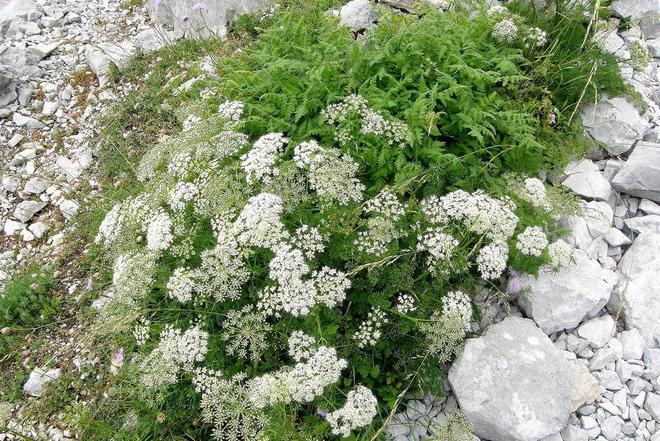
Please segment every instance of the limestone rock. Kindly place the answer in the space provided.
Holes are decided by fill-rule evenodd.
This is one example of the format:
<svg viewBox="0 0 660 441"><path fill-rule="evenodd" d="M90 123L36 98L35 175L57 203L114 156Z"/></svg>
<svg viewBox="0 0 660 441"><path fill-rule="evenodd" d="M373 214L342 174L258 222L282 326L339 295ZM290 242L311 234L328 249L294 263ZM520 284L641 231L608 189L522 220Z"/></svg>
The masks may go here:
<svg viewBox="0 0 660 441"><path fill-rule="evenodd" d="M656 202L660 202L660 144L644 142L638 142L623 168L617 174L612 181L612 186L617 190L630 195L651 200Z"/></svg>
<svg viewBox="0 0 660 441"><path fill-rule="evenodd" d="M655 336L660 334L660 282L660 242L660 233L644 233L639 236L625 253L620 263L618 272L619 279L613 299L621 309L624 321L627 329L637 328L649 346L653 344Z"/></svg>
<svg viewBox="0 0 660 441"><path fill-rule="evenodd" d="M580 363L574 362L573 379L572 383L571 398L572 401L571 408L573 412L585 404L593 403L600 395L602 391L602 388L598 380L592 375L587 366Z"/></svg>
<svg viewBox="0 0 660 441"><path fill-rule="evenodd" d="M30 220L33 216L47 205L47 202L27 201L23 201L18 204L14 212L14 217L22 222L26 222Z"/></svg>
<svg viewBox="0 0 660 441"><path fill-rule="evenodd" d="M622 18L629 17L633 20L637 21L644 17L660 14L660 6L656 0L616 0L610 5L610 9L614 12L615 15Z"/></svg>
<svg viewBox="0 0 660 441"><path fill-rule="evenodd" d="M589 320L579 326L577 332L579 336L587 340L592 347L596 348L600 348L604 346L614 334L616 330L615 323L611 316L608 314L604 314L603 316Z"/></svg>
<svg viewBox="0 0 660 441"><path fill-rule="evenodd" d="M515 317L509 317L488 329L484 336L468 340L462 354L454 363L449 372L449 381L462 411L474 427L474 431L479 437L495 441L527 441L538 440L557 433L564 427L571 412L571 388L573 371L570 364L548 338L531 320Z"/></svg>
<svg viewBox="0 0 660 441"><path fill-rule="evenodd" d="M628 228L636 233L640 234L645 233L660 233L660 215L648 215L637 217L624 219L624 223Z"/></svg>
<svg viewBox="0 0 660 441"><path fill-rule="evenodd" d="M648 122L639 113L633 104L624 98L608 98L600 101L596 104L587 105L583 112L583 124L587 132L596 140L604 144L610 153L614 155L620 155L630 150L636 141L641 139L648 128Z"/></svg>
<svg viewBox="0 0 660 441"><path fill-rule="evenodd" d="M157 23L172 27L177 37L185 36L194 37L215 35L222 37L226 34L229 24L242 15L269 8L273 3L269 0L204 0L203 7L199 7L200 3L198 0L169 0L165 6L165 2L149 2L149 10L152 17Z"/></svg>
<svg viewBox="0 0 660 441"><path fill-rule="evenodd" d="M365 29L370 26L376 21L378 17L371 4L370 0L352 0L341 8L339 11L340 24L350 27L352 30L357 32Z"/></svg>
<svg viewBox="0 0 660 441"><path fill-rule="evenodd" d="M61 373L60 369L53 369L46 371L39 367L35 367L23 387L23 391L26 395L40 397L43 393L44 388L46 384L59 378Z"/></svg>
<svg viewBox="0 0 660 441"><path fill-rule="evenodd" d="M575 262L568 265L557 271L549 267L540 268L538 279L531 275L520 276L520 280L523 288L529 288L530 292L519 297L518 302L528 317L532 318L547 335L563 329L573 329L586 317L590 317L597 313L608 301L612 290L616 282L616 276L614 272L602 268L598 262L589 258L583 250L574 250Z"/></svg>
<svg viewBox="0 0 660 441"><path fill-rule="evenodd" d="M612 190L609 182L600 172L597 166L591 160L585 159L576 164L571 164L566 168L565 173L567 177L561 184L569 188L579 195L589 199L604 201L608 200Z"/></svg>

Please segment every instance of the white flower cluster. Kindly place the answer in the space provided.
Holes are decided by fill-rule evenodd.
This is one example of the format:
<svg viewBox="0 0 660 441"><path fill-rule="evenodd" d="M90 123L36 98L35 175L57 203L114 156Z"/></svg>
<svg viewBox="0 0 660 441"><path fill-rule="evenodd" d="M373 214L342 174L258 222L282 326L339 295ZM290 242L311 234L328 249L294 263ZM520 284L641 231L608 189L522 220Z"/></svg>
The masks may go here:
<svg viewBox="0 0 660 441"><path fill-rule="evenodd" d="M358 331L352 336L357 342L358 348L364 348L370 346L374 346L380 338L382 334L382 328L384 324L389 323L384 311L378 308L372 308L369 312L366 320L359 324Z"/></svg>
<svg viewBox="0 0 660 441"><path fill-rule="evenodd" d="M147 319L142 318L138 320L138 322L133 329L132 334L136 341L136 345L139 347L143 346L149 339L150 335L150 331L149 327L151 322Z"/></svg>
<svg viewBox="0 0 660 441"><path fill-rule="evenodd" d="M178 177L182 177L186 175L189 171L191 167L192 163L193 157L192 149L183 149L170 157L167 166L167 170L169 174Z"/></svg>
<svg viewBox="0 0 660 441"><path fill-rule="evenodd" d="M364 212L377 215L389 217L396 221L404 215L405 211L404 205L400 202L395 194L389 189L383 189L377 196L369 200L365 203Z"/></svg>
<svg viewBox="0 0 660 441"><path fill-rule="evenodd" d="M218 114L222 117L228 120L233 121L239 121L241 117L244 110L244 103L237 101L227 101L219 105Z"/></svg>
<svg viewBox="0 0 660 441"><path fill-rule="evenodd" d="M192 294L196 286L194 278L194 272L188 269L182 268L177 268L170 277L166 286L167 292L169 297L177 300L183 303L188 302L192 300Z"/></svg>
<svg viewBox="0 0 660 441"><path fill-rule="evenodd" d="M148 220L154 210L147 201L145 197L139 196L121 203L116 204L106 215L100 226L94 242L108 246L112 245L129 225L134 225L141 229L144 223Z"/></svg>
<svg viewBox="0 0 660 441"><path fill-rule="evenodd" d="M247 183L252 183L256 182L267 183L271 181L280 171L274 166L287 143L288 139L281 133L269 133L259 138L253 145L252 149L250 150L241 157L241 165L246 174Z"/></svg>
<svg viewBox="0 0 660 441"><path fill-rule="evenodd" d="M519 196L534 206L545 210L549 210L549 203L546 188L543 182L537 178L526 178L523 182L524 188L518 190Z"/></svg>
<svg viewBox="0 0 660 441"><path fill-rule="evenodd" d="M512 18L504 18L499 20L494 24L492 32L492 36L497 40L507 43L512 43L517 36L518 32L518 27L515 23Z"/></svg>
<svg viewBox="0 0 660 441"><path fill-rule="evenodd" d="M150 289L155 270L157 256L152 252L146 252L140 253L136 252L119 256L114 262L113 269L112 289L114 293L113 301L118 302L127 306L131 306L138 300L146 296Z"/></svg>
<svg viewBox="0 0 660 441"><path fill-rule="evenodd" d="M456 315L464 325L464 328L466 332L470 329L470 323L472 316L472 306L469 297L464 293L460 291L453 291L447 293L443 298L443 315Z"/></svg>
<svg viewBox="0 0 660 441"><path fill-rule="evenodd" d="M347 396L347 400L343 407L327 415L327 419L332 429L332 434L348 437L352 430L369 425L373 420L377 414L377 400L371 390L359 384L355 389L349 392Z"/></svg>
<svg viewBox="0 0 660 441"><path fill-rule="evenodd" d="M545 233L539 226L529 226L517 237L516 245L517 249L526 255L538 257L543 253L549 242Z"/></svg>
<svg viewBox="0 0 660 441"><path fill-rule="evenodd" d="M192 114L187 116L185 120L183 122L182 127L183 131L188 131L195 127L196 126L201 122L201 117L200 117L196 115Z"/></svg>
<svg viewBox="0 0 660 441"><path fill-rule="evenodd" d="M313 259L315 256L324 251L325 248L324 243L324 239L317 227L311 227L307 225L303 225L296 230L292 240L293 245L301 250L307 259Z"/></svg>
<svg viewBox="0 0 660 441"><path fill-rule="evenodd" d="M433 227L418 238L417 250L430 253L427 257L427 266L431 274L435 272L439 262L449 259L453 253L454 249L458 246L459 242L452 236L441 231L441 228Z"/></svg>
<svg viewBox="0 0 660 441"><path fill-rule="evenodd" d="M508 9L506 7L499 4L495 4L488 9L487 13L491 16L505 15L509 15L510 13Z"/></svg>
<svg viewBox="0 0 660 441"><path fill-rule="evenodd" d="M562 240L558 240L548 245L548 252L551 266L558 267L564 266L569 264L573 256L574 249L566 242Z"/></svg>
<svg viewBox="0 0 660 441"><path fill-rule="evenodd" d="M397 311L403 314L408 314L406 313L412 312L416 310L415 300L414 297L409 294L404 293L399 296L397 300L396 307Z"/></svg>
<svg viewBox="0 0 660 441"><path fill-rule="evenodd" d="M191 201L196 197L198 193L198 189L195 184L191 183L183 182L179 182L171 189L169 194L170 198L169 202L172 209L179 211L185 209L187 203Z"/></svg>
<svg viewBox="0 0 660 441"><path fill-rule="evenodd" d="M380 255L387 251L388 245L402 236L402 232L397 228L395 224L405 213L405 208L392 191L388 189L384 189L375 197L367 201L364 206L364 212L372 216L366 221L366 230L358 232L358 237L354 242L359 251L374 255Z"/></svg>
<svg viewBox="0 0 660 441"><path fill-rule="evenodd" d="M546 32L541 29L536 27L532 27L527 30L527 34L524 39L525 45L529 48L541 47L545 45L547 41L547 36Z"/></svg>
<svg viewBox="0 0 660 441"><path fill-rule="evenodd" d="M505 241L513 235L518 222L518 218L515 213L516 206L512 201L506 198L502 199L493 198L481 191L470 193L462 190L458 190L441 197L432 196L422 202L422 210L431 223L444 225L451 221L459 222L476 234L484 235L489 239L495 241Z"/></svg>
<svg viewBox="0 0 660 441"><path fill-rule="evenodd" d="M350 156L341 153L338 149L321 147L315 140L302 143L295 148L294 155L294 161L299 168L308 170L308 178L311 188L316 192L320 199L347 205L351 201L358 202L362 200L362 194L365 188L356 176L360 167Z"/></svg>
<svg viewBox="0 0 660 441"><path fill-rule="evenodd" d="M369 108L366 100L361 95L353 94L344 98L341 102L330 105L320 113L328 124L334 125L342 123L357 114L360 119L361 128L360 131L365 134L371 134L385 137L390 145L397 143L402 147L409 133L409 127L404 123L400 121L389 121L381 114ZM335 135L335 139L340 143L345 144L352 141L352 136L345 130L341 130Z"/></svg>
<svg viewBox="0 0 660 441"><path fill-rule="evenodd" d="M248 396L248 389L245 383L246 376L242 372L227 380L223 378L221 372L211 370L204 368L197 368L192 381L196 392L201 394L201 401L202 417L204 421L214 426L212 437L219 441L267 441L264 431L268 424L268 418L258 409L251 405Z"/></svg>
<svg viewBox="0 0 660 441"><path fill-rule="evenodd" d="M389 145L396 144L403 147L410 128L404 123L399 121L388 121L380 114L372 110L368 110L362 114L362 123L361 132L365 134L369 134L386 137Z"/></svg>
<svg viewBox="0 0 660 441"><path fill-rule="evenodd" d="M279 403L300 402L309 402L323 393L324 388L339 381L341 375L341 371L347 367L347 361L338 357L336 350L325 346L321 346L311 351L303 350L299 347L290 349L302 360L289 368L285 368L274 373L256 377L249 382L249 400L259 409ZM297 338L293 338L292 343L297 344L301 343L307 345L307 341L303 342Z"/></svg>
<svg viewBox="0 0 660 441"><path fill-rule="evenodd" d="M344 121L353 113L358 113L362 114L368 110L368 102L361 95L355 94L351 94L338 103L332 104L321 111L321 114L326 121L330 124L340 123Z"/></svg>
<svg viewBox="0 0 660 441"><path fill-rule="evenodd" d="M311 357L312 354L315 349L316 340L302 331L298 330L291 334L288 340L289 354L296 362L300 362Z"/></svg>
<svg viewBox="0 0 660 441"><path fill-rule="evenodd" d="M477 259L477 266L482 278L486 280L493 280L499 278L506 268L506 265L508 257L508 245L504 242L494 242L480 249Z"/></svg>
<svg viewBox="0 0 660 441"><path fill-rule="evenodd" d="M193 275L195 283L195 290L205 297L212 298L220 302L228 299L235 300L240 296L243 284L249 279L250 273L242 259L237 244L230 236L220 241L215 247L201 253L201 266L193 271Z"/></svg>
<svg viewBox="0 0 660 441"><path fill-rule="evenodd" d="M223 331L221 337L226 344L227 354L243 359L249 359L253 362L260 360L263 353L268 349L267 336L271 329L264 316L260 312L256 311L250 306L246 306L240 310L233 310L228 312L222 324Z"/></svg>
<svg viewBox="0 0 660 441"><path fill-rule="evenodd" d="M147 388L154 389L176 383L179 371L191 372L195 364L203 361L208 349L208 333L204 331L197 325L183 332L167 324L160 336L160 340L157 347L141 362L140 369L142 374L141 381Z"/></svg>
<svg viewBox="0 0 660 441"><path fill-rule="evenodd" d="M162 251L167 250L171 244L174 238L172 231L172 221L166 210L160 209L143 225L143 229L146 231L147 245L147 249L151 250Z"/></svg>
<svg viewBox="0 0 660 441"><path fill-rule="evenodd" d="M247 145L249 141L248 136L242 133L233 131L223 131L218 134L213 136L209 141L208 148L197 149L196 153L198 157L215 157L220 159L231 156L237 153Z"/></svg>
<svg viewBox="0 0 660 441"><path fill-rule="evenodd" d="M359 251L373 255L380 255L386 252L390 244L398 239L402 236L402 232L396 226L392 218L382 216L370 217L366 222L366 230L358 232L358 236L354 243L357 247Z"/></svg>
<svg viewBox="0 0 660 441"><path fill-rule="evenodd" d="M234 224L234 232L237 242L244 246L272 249L281 242L288 238L288 234L285 229L280 217L283 210L283 204L282 200L279 196L268 193L261 193L250 198L242 210Z"/></svg>

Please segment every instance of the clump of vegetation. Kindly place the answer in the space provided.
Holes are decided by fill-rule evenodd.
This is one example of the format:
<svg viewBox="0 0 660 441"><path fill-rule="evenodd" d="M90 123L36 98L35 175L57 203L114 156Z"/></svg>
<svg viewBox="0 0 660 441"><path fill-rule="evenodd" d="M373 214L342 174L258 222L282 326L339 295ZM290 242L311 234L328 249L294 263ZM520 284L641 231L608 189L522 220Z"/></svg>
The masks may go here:
<svg viewBox="0 0 660 441"><path fill-rule="evenodd" d="M324 11L334 2L289 2L269 18L243 17L233 29L227 47L211 43L189 43L200 60L213 47L217 78L192 69L188 77L170 73L177 50L166 52L151 73L140 67L127 75L146 76L145 89L116 108L101 155L108 177L120 175L123 182L107 195L116 202L105 215L91 214L95 244L89 252L92 268L108 268L102 278L108 299L94 327L104 341L112 341L128 355L95 415L80 408L69 409L69 416L88 440L121 433L123 437L304 440L338 437L370 438L387 415L396 411L403 390L433 387L440 395L444 364L458 354L475 312L469 296L479 284L497 290L508 269L532 273L545 263L560 267L571 259L555 220L578 209L572 197L532 176L559 166L587 145L574 114L579 102L602 88L615 94L622 87L612 60L591 43L581 8L548 15L514 4L511 9L426 11L419 16L383 15L377 27L358 40ZM438 429L439 439L459 439L469 429L459 414ZM598 60L596 72L583 59Z"/></svg>

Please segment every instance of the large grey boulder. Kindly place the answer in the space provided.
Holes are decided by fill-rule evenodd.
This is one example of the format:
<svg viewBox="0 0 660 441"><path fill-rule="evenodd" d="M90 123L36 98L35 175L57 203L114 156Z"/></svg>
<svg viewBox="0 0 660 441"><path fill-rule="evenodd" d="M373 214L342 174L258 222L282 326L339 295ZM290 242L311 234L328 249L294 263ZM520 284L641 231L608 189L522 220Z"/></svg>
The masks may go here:
<svg viewBox="0 0 660 441"><path fill-rule="evenodd" d="M660 202L660 144L645 142L639 142L621 170L617 173L612 181L612 186L617 190L633 196L649 199L653 201Z"/></svg>
<svg viewBox="0 0 660 441"><path fill-rule="evenodd" d="M357 33L371 26L378 19L378 15L371 4L370 0L352 0L339 9L338 14L340 21L340 25L347 26Z"/></svg>
<svg viewBox="0 0 660 441"><path fill-rule="evenodd" d="M18 204L14 212L14 217L22 222L26 222L30 220L35 214L44 208L47 204L47 202L35 201L23 201Z"/></svg>
<svg viewBox="0 0 660 441"><path fill-rule="evenodd" d="M654 338L660 334L660 233L642 233L633 243L623 256L619 265L619 281L616 287L612 305L616 310L620 309L627 329L636 328L640 333L648 345L654 345Z"/></svg>
<svg viewBox="0 0 660 441"><path fill-rule="evenodd" d="M196 0L168 0L158 1L150 0L148 6L152 19L158 23L170 27L174 30L177 37L185 36L190 37L208 36L214 34L221 37L227 33L228 25L242 15L268 8L274 3L270 0L207 0L203 2Z"/></svg>
<svg viewBox="0 0 660 441"><path fill-rule="evenodd" d="M576 328L585 317L592 317L606 304L617 281L617 277L615 273L602 267L597 261L590 259L584 251L579 249L574 252L574 262L563 267L558 271L548 266L540 268L538 278L528 274L519 278L522 286L527 292L519 296L518 302L528 317L532 318L547 335L565 329Z"/></svg>
<svg viewBox="0 0 660 441"><path fill-rule="evenodd" d="M609 152L614 155L620 155L630 150L636 141L642 139L649 126L647 120L641 116L634 105L624 98L608 98L584 107L582 119L584 128L594 139L604 144Z"/></svg>
<svg viewBox="0 0 660 441"><path fill-rule="evenodd" d="M31 372L27 381L23 387L23 392L27 395L36 397L40 397L43 393L45 385L59 378L61 374L60 369L53 369L46 371L39 367L35 367L32 372Z"/></svg>
<svg viewBox="0 0 660 441"><path fill-rule="evenodd" d="M561 184L565 186L584 198L602 201L607 201L611 194L612 189L610 183L599 170L598 166L588 159L585 159L577 163L572 163L567 166L564 172L567 176Z"/></svg>
<svg viewBox="0 0 660 441"><path fill-rule="evenodd" d="M11 84L12 84L13 80L13 75L5 66L1 65L0 66L0 93Z"/></svg>
<svg viewBox="0 0 660 441"><path fill-rule="evenodd" d="M500 323L489 327L484 336L467 340L462 354L454 363L449 372L449 381L462 411L473 426L475 434L482 438L494 441L535 441L559 432L565 425L571 412L574 368L548 338L531 320L515 317L509 317Z"/></svg>
<svg viewBox="0 0 660 441"><path fill-rule="evenodd" d="M42 13L42 9L37 3L32 0L11 0L3 7L0 6L0 36L4 36L10 25L15 19L37 19Z"/></svg>
<svg viewBox="0 0 660 441"><path fill-rule="evenodd" d="M147 52L156 50L166 45L171 39L167 33L161 32L154 29L148 29L141 32L135 36L116 43L110 42L105 42L92 46L87 46L85 54L88 65L98 78L101 85L105 85L107 81L107 77L113 64L119 71L125 71L130 65L131 59L138 51Z"/></svg>
<svg viewBox="0 0 660 441"><path fill-rule="evenodd" d="M656 15L660 14L660 3L656 0L616 0L609 6L616 16L623 18L628 17L635 21L647 16Z"/></svg>

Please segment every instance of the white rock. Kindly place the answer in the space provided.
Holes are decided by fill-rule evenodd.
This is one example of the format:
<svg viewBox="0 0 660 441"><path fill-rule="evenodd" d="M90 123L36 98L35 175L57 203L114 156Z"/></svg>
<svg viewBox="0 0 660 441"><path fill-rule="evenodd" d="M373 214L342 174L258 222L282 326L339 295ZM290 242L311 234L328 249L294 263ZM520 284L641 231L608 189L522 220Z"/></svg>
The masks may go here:
<svg viewBox="0 0 660 441"><path fill-rule="evenodd" d="M53 369L46 371L36 366L30 374L28 380L23 387L23 391L26 395L40 397L43 393L44 388L46 384L59 378L61 374L60 369Z"/></svg>
<svg viewBox="0 0 660 441"><path fill-rule="evenodd" d="M340 24L350 27L354 31L361 31L372 25L376 21L378 17L373 8L369 0L352 0L341 8L339 12Z"/></svg>
<svg viewBox="0 0 660 441"><path fill-rule="evenodd" d="M638 208L642 211L649 215L660 215L660 205L657 204L647 199L642 199L640 203Z"/></svg>
<svg viewBox="0 0 660 441"><path fill-rule="evenodd" d="M633 20L639 20L644 17L660 14L660 6L656 0L616 0L610 5L610 9L615 13L615 15L622 18L629 17Z"/></svg>
<svg viewBox="0 0 660 441"><path fill-rule="evenodd" d="M577 332L579 336L587 340L593 348L600 348L604 346L614 334L616 330L615 323L611 316L608 313L600 317L595 318L585 322L579 326Z"/></svg>
<svg viewBox="0 0 660 441"><path fill-rule="evenodd" d="M582 197L603 201L608 201L612 190L610 183L601 173L596 165L590 160L585 159L576 165L570 165L566 168L565 173L568 177L561 183Z"/></svg>
<svg viewBox="0 0 660 441"><path fill-rule="evenodd" d="M449 381L462 411L473 426L476 435L494 441L531 441L555 434L564 427L571 412L572 369L561 353L543 333L530 320L514 317L509 317L500 323L489 327L484 336L467 341L463 352L450 368Z"/></svg>
<svg viewBox="0 0 660 441"><path fill-rule="evenodd" d="M627 237L624 233L619 230L615 228L610 228L603 237L608 244L613 247L618 247L628 245L632 243L632 240Z"/></svg>
<svg viewBox="0 0 660 441"><path fill-rule="evenodd" d="M7 219L5 222L3 229L4 233L8 236L12 236L20 232L25 226L23 223L15 221L11 219Z"/></svg>
<svg viewBox="0 0 660 441"><path fill-rule="evenodd" d="M50 184L47 180L39 177L35 177L28 180L24 188L24 193L37 194L41 194L47 189Z"/></svg>
<svg viewBox="0 0 660 441"><path fill-rule="evenodd" d="M43 222L36 222L32 224L28 227L28 228L36 238L42 238L48 229L49 228L47 224Z"/></svg>
<svg viewBox="0 0 660 441"><path fill-rule="evenodd" d="M634 328L627 331L621 332L618 336L623 348L623 358L626 360L641 360L646 348L646 345L642 336L637 329Z"/></svg>
<svg viewBox="0 0 660 441"><path fill-rule="evenodd" d="M154 2L149 0L149 9L153 19L157 22L166 26L173 27L177 37L186 36L197 38L203 36L216 35L220 37L225 36L229 24L242 15L270 8L273 2L267 0L208 0L204 1L205 8L197 11L192 8L198 2L194 0L171 0L158 7L154 7Z"/></svg>
<svg viewBox="0 0 660 441"><path fill-rule="evenodd" d="M636 233L642 234L643 233L660 233L660 215L648 215L637 217L624 219L624 223L628 228Z"/></svg>
<svg viewBox="0 0 660 441"><path fill-rule="evenodd" d="M16 112L13 115L12 119L15 124L20 127L25 127L32 130L37 130L45 127L45 124L40 121L36 119L31 117L25 116Z"/></svg>
<svg viewBox="0 0 660 441"><path fill-rule="evenodd" d="M653 201L660 202L660 144L644 142L638 142L623 168L619 171L612 181L612 186L617 190L633 196L649 199Z"/></svg>
<svg viewBox="0 0 660 441"><path fill-rule="evenodd" d="M47 202L27 201L23 201L17 205L14 214L15 218L22 222L26 222L30 220L33 216L47 205Z"/></svg>
<svg viewBox="0 0 660 441"><path fill-rule="evenodd" d="M79 208L79 204L73 200L65 200L59 205L59 209L67 220L71 219L77 212Z"/></svg>
<svg viewBox="0 0 660 441"><path fill-rule="evenodd" d="M563 441L588 441L588 437L587 432L583 429L579 427L569 424L561 432L561 436Z"/></svg>
<svg viewBox="0 0 660 441"><path fill-rule="evenodd" d="M660 335L660 285L660 234L652 233L646 233L640 235L625 253L619 265L619 280L613 298L614 306L620 307L627 329L637 328L648 345L653 344L656 335Z"/></svg>
<svg viewBox="0 0 660 441"><path fill-rule="evenodd" d="M525 313L537 323L547 335L563 329L573 329L586 317L592 317L607 303L616 281L616 275L611 271L603 269L597 261L588 258L585 252L577 249L574 254L575 262L568 265L557 271L549 267L540 268L538 280L530 275L520 276L521 287L530 289L529 294L520 296L518 301Z"/></svg>
<svg viewBox="0 0 660 441"><path fill-rule="evenodd" d="M612 98L599 101L596 105L592 104L585 106L583 113L583 124L588 133L596 140L603 143L612 155L620 155L630 150L636 141L642 139L649 126L648 122L641 116L635 106L624 98ZM608 34L617 34L608 30Z"/></svg>
<svg viewBox="0 0 660 441"><path fill-rule="evenodd" d="M653 393L646 393L646 399L644 403L644 408L655 420L660 421L660 395Z"/></svg>

